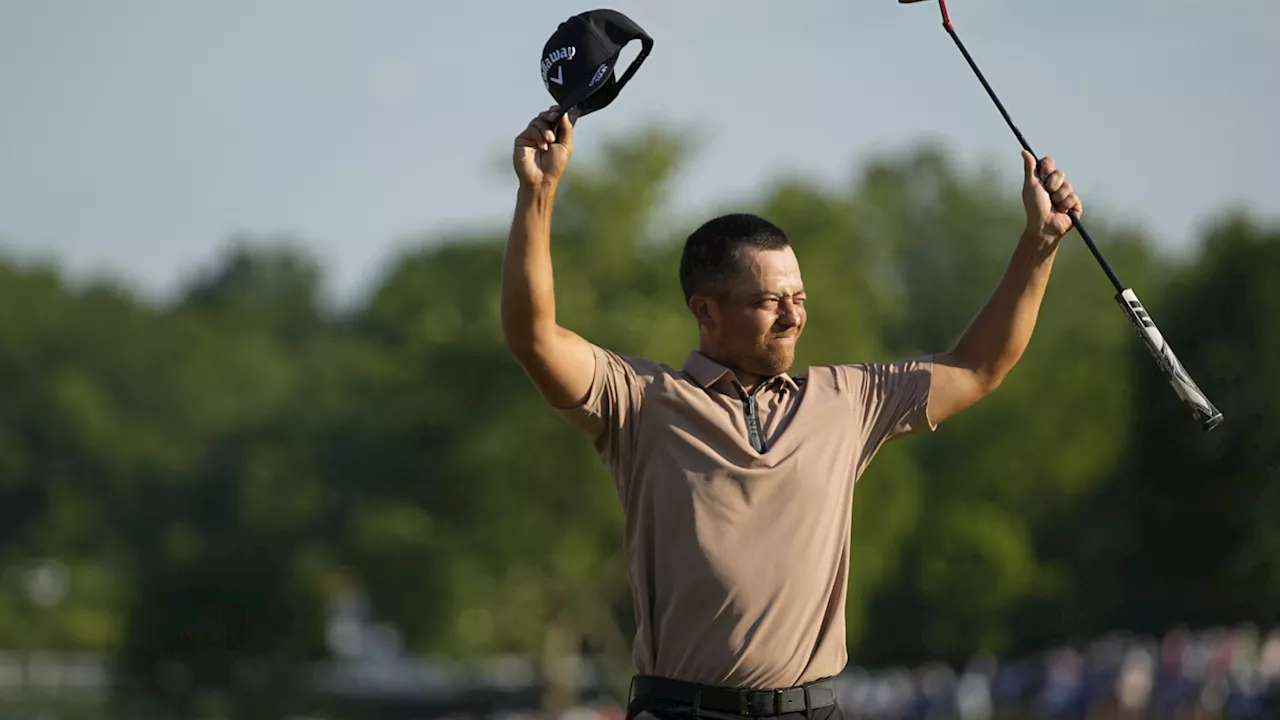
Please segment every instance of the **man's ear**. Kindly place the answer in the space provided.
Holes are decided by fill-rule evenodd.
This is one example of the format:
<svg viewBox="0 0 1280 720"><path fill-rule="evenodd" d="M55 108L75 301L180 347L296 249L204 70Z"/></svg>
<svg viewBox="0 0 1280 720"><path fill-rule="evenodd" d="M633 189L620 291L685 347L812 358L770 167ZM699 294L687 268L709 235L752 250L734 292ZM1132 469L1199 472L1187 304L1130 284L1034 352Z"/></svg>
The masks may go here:
<svg viewBox="0 0 1280 720"><path fill-rule="evenodd" d="M720 314L718 304L713 298L702 294L694 294L689 301L689 307L701 329L713 334L720 323Z"/></svg>

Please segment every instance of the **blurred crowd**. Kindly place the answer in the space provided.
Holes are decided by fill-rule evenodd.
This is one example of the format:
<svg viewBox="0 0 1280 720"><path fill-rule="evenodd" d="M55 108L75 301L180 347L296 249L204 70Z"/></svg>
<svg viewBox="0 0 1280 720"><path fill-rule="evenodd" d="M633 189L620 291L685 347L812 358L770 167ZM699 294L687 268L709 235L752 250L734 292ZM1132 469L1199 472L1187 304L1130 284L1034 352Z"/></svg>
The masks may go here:
<svg viewBox="0 0 1280 720"><path fill-rule="evenodd" d="M1280 628L1263 637L1256 628L1247 626L1194 633L1178 629L1159 639L1118 634L1102 638L1083 647L1061 647L1035 657L1004 661L985 655L975 656L959 674L944 664L932 664L914 671L904 669L874 672L854 667L840 679L841 704L848 714L868 720L955 718L966 720L996 720L1002 718L1061 718L1145 720L1157 718L1280 718Z"/></svg>
<svg viewBox="0 0 1280 720"><path fill-rule="evenodd" d="M840 703L846 719L867 720L1269 720L1280 718L1280 627L1265 636L1248 626L1195 632L1176 630L1159 639L1119 634L1106 637L1082 647L1063 647L1032 657L1004 661L988 655L974 656L959 673L941 662L919 668L874 671L853 667L839 678ZM619 704L580 708L572 717L620 719L625 715ZM514 713L503 720L529 717Z"/></svg>
<svg viewBox="0 0 1280 720"><path fill-rule="evenodd" d="M986 654L976 655L958 669L941 661L917 667L870 669L852 666L838 678L839 700L846 719L853 720L1280 720L1280 627L1265 634L1250 626L1197 631L1175 630L1158 639L1117 633L1082 645L1061 647L1022 658L999 658ZM531 656L497 657L473 667L405 655L385 648L351 655L318 668L314 689L325 699L310 717L478 720L550 720L536 709L544 689ZM79 700L91 708L106 700L109 672L106 657L74 655L31 657L27 671L20 655L0 652L0 719L7 711L4 701L19 698L24 684L31 692L29 699L61 700L59 706L69 707ZM580 657L565 676L583 702L571 712L561 714L554 720L623 720L625 699L612 694L596 661Z"/></svg>

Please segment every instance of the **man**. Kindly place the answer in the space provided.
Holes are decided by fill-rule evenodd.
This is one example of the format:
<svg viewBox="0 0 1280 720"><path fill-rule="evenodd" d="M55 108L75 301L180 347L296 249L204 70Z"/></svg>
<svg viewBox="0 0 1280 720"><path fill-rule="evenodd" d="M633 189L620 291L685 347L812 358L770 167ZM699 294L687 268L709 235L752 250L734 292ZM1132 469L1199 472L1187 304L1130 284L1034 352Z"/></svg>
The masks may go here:
<svg viewBox="0 0 1280 720"><path fill-rule="evenodd" d="M625 517L625 544L638 628L632 651L637 671L627 716L840 718L832 681L847 661L844 621L853 484L884 442L918 431L930 431L996 389L1024 352L1030 339L1059 241L1072 226L1066 211L1082 207L1062 172L1024 152L1026 227L994 292L950 351L900 362L821 366L790 376L797 341L806 327L805 289L796 255L782 230L760 217L743 214L712 219L687 238L678 277L699 332L699 346L679 369L604 349L557 324L549 231L557 186L573 151L573 127L553 109L536 117L515 140L513 163L520 186L503 268L502 323L507 346L546 401L589 438L614 477Z"/></svg>

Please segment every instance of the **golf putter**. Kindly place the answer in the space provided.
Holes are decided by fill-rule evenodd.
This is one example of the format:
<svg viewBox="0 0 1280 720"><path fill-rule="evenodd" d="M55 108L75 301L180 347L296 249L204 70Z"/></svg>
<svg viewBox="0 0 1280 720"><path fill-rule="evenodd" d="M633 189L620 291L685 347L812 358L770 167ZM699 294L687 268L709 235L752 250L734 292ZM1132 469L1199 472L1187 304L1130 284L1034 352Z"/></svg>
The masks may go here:
<svg viewBox="0 0 1280 720"><path fill-rule="evenodd" d="M1223 421L1223 416L1197 385L1183 366L1132 289L1125 287L1073 209L1067 212L1073 225L1116 290L1115 298L1131 324L1136 330L1159 367L1179 397L1205 432L1213 430ZM1039 161L1040 156L1035 153L1016 125L955 31L947 9L946 0L936 0L940 8L943 27L950 36L1023 148ZM933 0L898 0L899 4L913 4Z"/></svg>

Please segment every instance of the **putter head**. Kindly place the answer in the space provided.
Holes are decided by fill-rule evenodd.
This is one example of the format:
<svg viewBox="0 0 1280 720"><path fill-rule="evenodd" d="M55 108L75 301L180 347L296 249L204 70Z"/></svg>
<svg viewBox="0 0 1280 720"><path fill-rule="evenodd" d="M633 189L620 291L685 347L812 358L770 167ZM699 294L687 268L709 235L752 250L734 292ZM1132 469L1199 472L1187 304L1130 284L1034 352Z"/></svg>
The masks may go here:
<svg viewBox="0 0 1280 720"><path fill-rule="evenodd" d="M942 17L944 27L950 32L952 32L952 28L946 3L946 0L937 0ZM898 0L899 4L912 4L929 1L930 0Z"/></svg>

